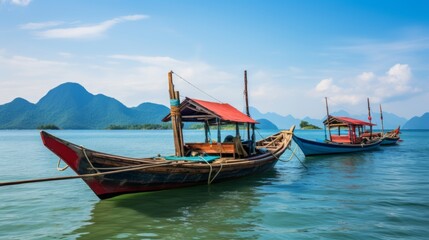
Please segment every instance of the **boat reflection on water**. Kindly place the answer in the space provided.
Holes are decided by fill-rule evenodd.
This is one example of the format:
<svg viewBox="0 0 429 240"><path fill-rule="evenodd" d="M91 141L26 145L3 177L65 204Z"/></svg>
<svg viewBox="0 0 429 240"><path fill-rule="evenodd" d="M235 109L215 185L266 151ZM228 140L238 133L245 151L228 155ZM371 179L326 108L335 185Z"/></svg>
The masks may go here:
<svg viewBox="0 0 429 240"><path fill-rule="evenodd" d="M352 202L355 200L353 199L346 200L352 195L358 193L354 190L352 193L348 192L352 189L360 189L360 191L365 192L363 189L369 188L361 183L365 182L362 178L368 174L365 174L369 171L368 166L374 166L372 164L374 157L372 152L367 152L363 153L352 153L344 155L317 156L307 157L305 163L311 169L309 175L313 169L317 172L319 178L317 184L310 179L306 179L314 184L319 185L320 189L324 189L325 194L329 195L329 191L325 189L334 189L337 191L339 196L341 192L347 193L341 201L342 203L347 202Z"/></svg>
<svg viewBox="0 0 429 240"><path fill-rule="evenodd" d="M325 167L328 171L337 170L343 172L347 172L352 173L356 171L360 167L358 166L366 165L366 162L371 160L372 156L371 152L361 153L352 153L341 155L318 156L314 156L306 157L305 162L308 167L315 164L319 166L312 166L315 168L320 168Z"/></svg>
<svg viewBox="0 0 429 240"><path fill-rule="evenodd" d="M260 203L261 195L258 191L259 187L265 185L279 174L274 169L264 173L234 181L230 181L208 186L198 186L187 188L164 191L140 193L121 196L98 202L91 213L91 218L83 226L70 234L80 239L106 239L115 238L138 239L146 238L165 239L190 239L201 237L205 239L217 239L221 238L236 239L254 239L259 237L255 229L262 218L261 214L251 210Z"/></svg>

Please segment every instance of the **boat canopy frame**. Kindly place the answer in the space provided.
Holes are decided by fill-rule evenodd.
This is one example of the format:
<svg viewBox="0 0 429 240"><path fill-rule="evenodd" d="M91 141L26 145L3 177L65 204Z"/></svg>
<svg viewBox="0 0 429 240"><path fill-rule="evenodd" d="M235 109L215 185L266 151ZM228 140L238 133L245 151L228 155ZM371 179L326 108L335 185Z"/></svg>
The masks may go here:
<svg viewBox="0 0 429 240"><path fill-rule="evenodd" d="M348 131L347 136L350 138L348 139L350 143L360 143L362 140L361 136L364 132L365 130L365 126L372 126L370 127L377 125L372 123L363 121L361 120L348 117L341 117L331 116L329 115L327 119L323 122L324 125L328 127L329 133L331 128L338 128L338 135L336 136L340 137L341 135L341 128L346 128ZM335 135L330 134L330 137L329 141L337 141L339 140L334 140ZM356 135L356 130L358 130L358 132ZM343 141L345 140L344 138Z"/></svg>
<svg viewBox="0 0 429 240"><path fill-rule="evenodd" d="M181 122L200 122L204 123L205 143L212 142L210 131L210 126L217 126L217 142L222 142L222 139L220 126L230 124L235 125L237 138L241 138L239 130L239 125L250 124L252 131L252 135L248 137L247 141L245 144L249 146L250 154L255 153L255 144L256 140L255 135L255 126L258 122L227 103L220 103L190 98L186 97L184 101L181 102L178 108L181 118ZM171 113L162 119L163 122L167 122L171 120Z"/></svg>
<svg viewBox="0 0 429 240"><path fill-rule="evenodd" d="M226 103L219 103L206 101L202 100L194 99L186 97L184 101L182 101L179 107L182 122L206 122L210 125L227 124L243 124L248 123L253 124L257 124L258 122L238 110L232 106ZM162 119L163 122L168 122L171 118L171 114L169 114Z"/></svg>

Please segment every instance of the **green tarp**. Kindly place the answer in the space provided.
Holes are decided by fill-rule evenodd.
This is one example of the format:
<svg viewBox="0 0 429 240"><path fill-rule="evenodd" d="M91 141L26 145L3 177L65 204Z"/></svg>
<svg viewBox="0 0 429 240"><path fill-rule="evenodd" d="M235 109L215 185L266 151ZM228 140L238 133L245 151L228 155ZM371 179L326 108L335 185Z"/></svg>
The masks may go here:
<svg viewBox="0 0 429 240"><path fill-rule="evenodd" d="M216 161L214 160L221 158L218 156L212 156L209 155L205 156L195 156L183 157L173 156L169 156L163 157L167 160L176 161L186 161L203 162L211 162Z"/></svg>

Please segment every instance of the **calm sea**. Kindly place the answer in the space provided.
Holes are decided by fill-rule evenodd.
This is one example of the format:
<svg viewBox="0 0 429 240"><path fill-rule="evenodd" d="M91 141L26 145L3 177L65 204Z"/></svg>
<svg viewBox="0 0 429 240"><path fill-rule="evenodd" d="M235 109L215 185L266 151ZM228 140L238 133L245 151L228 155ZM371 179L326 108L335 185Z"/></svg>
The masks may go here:
<svg viewBox="0 0 429 240"><path fill-rule="evenodd" d="M410 131L402 130L402 141L398 146L383 147L378 150L366 153L305 158L297 151L302 163L295 158L290 159L291 151L286 152L273 170L265 173L224 183L148 193L131 194L100 201L80 179L0 187L0 239L307 239L429 239L429 131ZM0 131L0 181L74 175L73 171L57 172L56 167L58 159L42 145L38 131L15 131ZM172 131L51 131L51 133L86 147L115 154L138 157L153 156L159 153L168 154L173 152ZM297 131L297 135L315 139L324 137L321 131ZM199 131L185 131L189 141L203 138ZM269 132L260 132L264 136L268 136Z"/></svg>

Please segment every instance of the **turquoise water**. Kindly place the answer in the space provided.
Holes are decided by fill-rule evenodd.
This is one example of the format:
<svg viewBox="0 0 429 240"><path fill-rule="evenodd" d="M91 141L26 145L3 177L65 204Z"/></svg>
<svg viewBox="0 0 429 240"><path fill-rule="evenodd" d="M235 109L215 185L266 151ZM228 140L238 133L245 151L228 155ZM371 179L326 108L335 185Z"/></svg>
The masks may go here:
<svg viewBox="0 0 429 240"><path fill-rule="evenodd" d="M80 179L0 187L0 239L429 239L429 131L402 131L403 141L397 146L384 147L379 150L366 153L305 158L297 151L305 167L296 159L287 162L279 162L273 170L262 174L219 184L156 192L125 195L106 200L100 201ZM0 131L0 181L72 175L73 171L57 172L56 167L58 159L42 145L38 131ZM173 153L171 131L70 131L51 131L56 135L89 148L116 154L139 157ZM322 131L297 131L297 135L312 139L323 138ZM199 131L186 131L187 140L192 141L201 138ZM289 150L281 159L287 161L291 155ZM269 132L261 132L261 135L268 136Z"/></svg>

